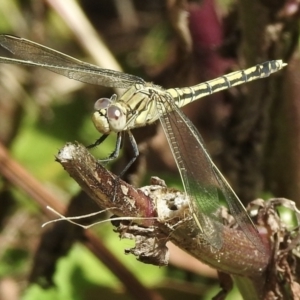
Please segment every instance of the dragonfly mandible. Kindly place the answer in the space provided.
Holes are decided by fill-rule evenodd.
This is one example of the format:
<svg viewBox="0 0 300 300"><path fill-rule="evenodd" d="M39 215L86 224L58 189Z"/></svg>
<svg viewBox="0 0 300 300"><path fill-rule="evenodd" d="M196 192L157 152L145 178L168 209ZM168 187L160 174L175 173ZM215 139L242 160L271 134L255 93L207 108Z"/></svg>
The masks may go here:
<svg viewBox="0 0 300 300"><path fill-rule="evenodd" d="M117 132L117 140L115 150L105 161L115 159L119 154L123 132L127 132L134 150L134 156L123 171L123 174L139 155L137 144L130 130L137 127L141 127L153 123L158 119L160 120L179 170L185 191L188 198L191 214L205 241L211 244L215 249L219 249L223 246L222 229L222 221L217 215L217 211L220 206L218 192L222 192L231 213L246 236L260 251L264 253L264 248L257 230L243 205L226 180L211 159L203 144L202 138L194 126L179 108L204 96L253 80L266 77L287 65L280 60L268 61L245 70L233 72L229 74L191 87L164 89L159 86L146 82L140 77L99 67L76 59L60 52L25 39L9 35L0 35L0 45L15 55L17 59L0 56L0 63L17 64L41 67L81 82L109 87L122 88L127 90L119 97L113 95L110 99L102 98L96 101L95 110L92 119L97 130L103 134L91 147L101 144L111 132Z"/></svg>

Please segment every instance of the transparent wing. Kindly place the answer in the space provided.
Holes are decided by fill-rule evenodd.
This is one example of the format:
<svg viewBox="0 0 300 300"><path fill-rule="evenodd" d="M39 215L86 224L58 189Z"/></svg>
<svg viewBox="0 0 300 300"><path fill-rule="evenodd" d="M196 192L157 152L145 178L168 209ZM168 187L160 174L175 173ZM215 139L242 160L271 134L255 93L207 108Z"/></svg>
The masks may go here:
<svg viewBox="0 0 300 300"><path fill-rule="evenodd" d="M170 95L167 95L163 98L158 98L157 103L161 122L180 172L186 193L189 198L191 211L196 222L203 234L205 239L213 246L219 250L222 246L222 220L217 217L216 213L220 205L218 195L218 191L222 192L225 198L231 213L249 240L262 252L264 252L264 248L257 230L243 205L238 198L221 173L212 161L203 145L202 138L195 127L176 105ZM166 111L171 111L168 113L163 113Z"/></svg>
<svg viewBox="0 0 300 300"><path fill-rule="evenodd" d="M145 82L142 78L132 75L99 67L76 59L60 52L25 39L8 35L0 35L0 45L15 55L17 59L12 58L0 57L0 63L19 64L30 66L36 66L45 68L49 70L67 77L76 80L86 83L119 88L127 88L136 83L145 84Z"/></svg>

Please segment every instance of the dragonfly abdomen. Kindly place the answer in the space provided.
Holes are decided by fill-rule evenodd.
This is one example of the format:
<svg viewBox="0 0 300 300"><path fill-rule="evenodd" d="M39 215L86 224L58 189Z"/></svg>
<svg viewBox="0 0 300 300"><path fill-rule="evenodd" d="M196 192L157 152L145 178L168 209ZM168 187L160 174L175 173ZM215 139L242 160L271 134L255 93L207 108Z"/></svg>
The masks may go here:
<svg viewBox="0 0 300 300"><path fill-rule="evenodd" d="M167 91L174 99L178 107L182 107L187 104L203 97L228 88L258 79L262 78L267 77L271 74L283 68L286 64L281 61L283 60L274 60L272 61L268 61L250 68L230 73L217 78L191 87L177 88L168 89Z"/></svg>

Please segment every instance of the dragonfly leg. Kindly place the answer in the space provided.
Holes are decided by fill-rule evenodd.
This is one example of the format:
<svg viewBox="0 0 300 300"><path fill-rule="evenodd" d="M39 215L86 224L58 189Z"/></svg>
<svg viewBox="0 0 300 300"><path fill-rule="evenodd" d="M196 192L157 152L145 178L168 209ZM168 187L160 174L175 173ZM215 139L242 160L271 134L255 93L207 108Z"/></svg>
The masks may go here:
<svg viewBox="0 0 300 300"><path fill-rule="evenodd" d="M125 167L120 174L119 177L122 177L134 162L138 156L139 152L137 144L134 138L134 137L130 131L128 131L130 142L133 148L134 155L132 158ZM115 159L119 156L120 149L122 144L122 134L125 132L118 132L117 134L117 138L116 145L114 150L107 158L99 160L101 161L99 162L108 162ZM93 148L101 144L108 136L109 135L102 135L96 142L86 147L89 148L87 149Z"/></svg>
<svg viewBox="0 0 300 300"><path fill-rule="evenodd" d="M132 146L134 155L133 156L119 175L118 177L122 177L126 172L129 168L134 162L139 155L139 152L137 144L134 138L134 137L130 131L126 131L128 132L129 139ZM117 135L117 140L115 149L107 158L99 160L102 162L107 162L115 159L119 156L119 152L122 145L122 136L124 132L118 132ZM95 145L97 142L96 140L96 142Z"/></svg>
<svg viewBox="0 0 300 300"><path fill-rule="evenodd" d="M119 177L122 177L137 158L139 156L139 152L137 144L134 138L134 137L130 131L128 131L128 133L129 139L133 149L134 154L130 161L127 164L120 174Z"/></svg>
<svg viewBox="0 0 300 300"><path fill-rule="evenodd" d="M101 144L108 136L108 134L104 135L106 134L102 135L98 140L97 138L96 142L86 147L86 148L90 149L95 147Z"/></svg>
<svg viewBox="0 0 300 300"><path fill-rule="evenodd" d="M119 180L127 171L134 162L139 155L139 152L137 144L134 138L134 137L130 131L128 131L128 134L130 142L132 146L134 155L124 168L119 175L115 180L115 188L113 200L114 201L116 193L117 185L118 187ZM117 140L115 149L106 159L102 159L98 162L103 163L105 163L112 160L116 159L119 155L120 150L122 143L122 136L124 132L118 132L117 135ZM106 139L108 135L102 135L95 143L87 147L87 148L91 148L95 147L99 145Z"/></svg>
<svg viewBox="0 0 300 300"><path fill-rule="evenodd" d="M99 160L99 161L103 163L108 162L115 159L119 156L119 152L121 147L122 136L122 132L119 132L117 135L117 139L116 146L114 150L107 158ZM96 142L86 147L86 148L90 149L95 147L101 144L108 136L109 135L102 135Z"/></svg>
<svg viewBox="0 0 300 300"><path fill-rule="evenodd" d="M119 155L120 148L122 147L122 138L123 132L118 132L117 134L117 138L116 145L114 150L109 156L107 159L108 160L112 160L116 159Z"/></svg>
<svg viewBox="0 0 300 300"><path fill-rule="evenodd" d="M119 183L120 178L123 176L134 162L139 155L139 152L137 144L134 138L134 137L130 131L128 131L128 134L130 142L133 148L134 154L134 155L121 172L116 178L115 181L115 185L114 196L112 201L114 202L116 194L117 187ZM112 153L111 157L115 152L116 154L117 147L116 146L116 150ZM121 144L121 141L118 143ZM119 144L119 148L120 150L120 146ZM118 155L118 152L117 153Z"/></svg>
<svg viewBox="0 0 300 300"><path fill-rule="evenodd" d="M99 160L102 163L106 163L115 159L119 156L120 148L121 148L122 138L122 132L118 132L117 134L117 138L116 145L114 150L107 158Z"/></svg>

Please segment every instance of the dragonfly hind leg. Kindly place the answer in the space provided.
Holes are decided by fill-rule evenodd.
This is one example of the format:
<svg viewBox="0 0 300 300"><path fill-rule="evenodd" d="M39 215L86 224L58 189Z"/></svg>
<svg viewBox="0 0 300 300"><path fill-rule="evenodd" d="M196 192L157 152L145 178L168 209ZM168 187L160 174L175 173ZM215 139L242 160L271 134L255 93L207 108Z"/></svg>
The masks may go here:
<svg viewBox="0 0 300 300"><path fill-rule="evenodd" d="M139 155L139 152L137 144L134 138L134 137L130 131L128 131L128 136L134 152L134 155L121 172L116 178L115 181L115 185L114 194L112 202L116 201L115 200L117 189L117 187L119 183L120 178L125 174L130 167L135 161ZM110 155L112 156L117 154L118 156L121 143L121 137L122 139L121 133L119 137L118 135L117 145L115 151Z"/></svg>
<svg viewBox="0 0 300 300"><path fill-rule="evenodd" d="M130 167L135 161L139 155L139 152L137 144L134 138L134 137L130 131L128 131L129 139L133 149L134 154L130 161L129 161L125 167L121 172L115 179L115 185L112 202L114 202L116 195L117 189L119 182L120 178L125 174ZM115 149L107 159L101 160L100 159L100 163L107 162L116 158L119 156L119 152L122 145L122 136L125 132L119 132L117 136L117 140ZM103 140L105 139L104 137Z"/></svg>
<svg viewBox="0 0 300 300"><path fill-rule="evenodd" d="M127 164L120 174L119 177L122 177L127 171L130 167L135 161L139 155L139 152L137 144L134 138L134 137L130 131L128 131L128 133L129 139L133 149L133 154L134 154L130 161Z"/></svg>

